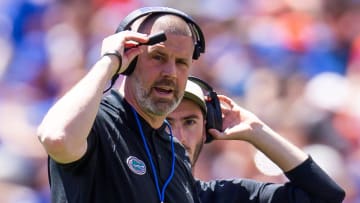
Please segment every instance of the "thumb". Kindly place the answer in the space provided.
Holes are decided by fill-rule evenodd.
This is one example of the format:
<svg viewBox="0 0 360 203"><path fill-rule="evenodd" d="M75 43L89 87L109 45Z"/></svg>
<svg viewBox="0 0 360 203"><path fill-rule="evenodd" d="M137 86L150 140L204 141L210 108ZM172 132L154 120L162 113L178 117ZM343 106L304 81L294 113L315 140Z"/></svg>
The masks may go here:
<svg viewBox="0 0 360 203"><path fill-rule="evenodd" d="M219 140L225 139L224 133L219 131L220 130L218 130L214 128L210 128L212 129L208 129L208 131L210 134L211 135L212 135L214 139Z"/></svg>

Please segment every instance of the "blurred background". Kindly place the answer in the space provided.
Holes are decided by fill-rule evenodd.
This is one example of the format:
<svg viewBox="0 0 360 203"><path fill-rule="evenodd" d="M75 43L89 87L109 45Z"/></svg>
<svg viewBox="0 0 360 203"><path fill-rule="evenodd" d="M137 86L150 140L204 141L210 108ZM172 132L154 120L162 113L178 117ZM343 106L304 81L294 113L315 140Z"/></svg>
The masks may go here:
<svg viewBox="0 0 360 203"><path fill-rule="evenodd" d="M203 29L207 43L206 52L196 63L192 74L209 82L219 94L225 94L231 97L239 104L255 113L275 130L311 155L318 164L345 189L347 194L345 203L360 203L360 7L360 0L194 0L190 1L166 0L0 0L0 203L49 203L49 187L47 173L47 157L35 134L37 126L50 106L87 72L100 56L100 45L103 38L113 33L123 17L136 8L143 6L170 6L184 11L193 16ZM195 170L196 177L205 180L217 178L253 178L260 181L283 182L287 180L278 169L253 147L246 143L226 141L215 141L205 146Z"/></svg>

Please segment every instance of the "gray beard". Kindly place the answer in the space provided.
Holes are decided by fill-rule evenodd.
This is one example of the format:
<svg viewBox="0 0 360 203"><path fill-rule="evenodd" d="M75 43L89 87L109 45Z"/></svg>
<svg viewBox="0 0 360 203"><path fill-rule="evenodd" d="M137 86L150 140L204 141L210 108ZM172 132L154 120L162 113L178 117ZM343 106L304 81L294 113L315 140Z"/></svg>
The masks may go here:
<svg viewBox="0 0 360 203"><path fill-rule="evenodd" d="M179 104L181 102L182 96L180 98L179 95L175 95L175 97L173 100L163 99L155 99L151 97L151 90L143 88L140 84L137 90L135 93L136 100L137 100L141 108L146 112L156 116L166 116L171 112L176 109L176 108Z"/></svg>
<svg viewBox="0 0 360 203"><path fill-rule="evenodd" d="M139 102L141 107L147 112L153 115L160 116L166 116L174 110L175 110L178 105L180 100L179 99L171 100L173 101L165 100L155 100L150 97L142 97L138 100Z"/></svg>

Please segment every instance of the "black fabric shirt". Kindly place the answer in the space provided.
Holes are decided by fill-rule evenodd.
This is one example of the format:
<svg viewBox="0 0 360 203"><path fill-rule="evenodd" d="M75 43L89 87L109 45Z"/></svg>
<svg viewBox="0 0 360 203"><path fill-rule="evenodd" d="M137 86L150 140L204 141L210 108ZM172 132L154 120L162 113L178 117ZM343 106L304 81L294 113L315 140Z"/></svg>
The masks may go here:
<svg viewBox="0 0 360 203"><path fill-rule="evenodd" d="M198 180L197 183L197 187L199 190L199 195L202 202L221 203L341 203L345 196L344 190L337 185L310 157L310 158L292 170L284 174L289 178L290 181L284 184L264 183L248 179L217 180L206 182Z"/></svg>
<svg viewBox="0 0 360 203"><path fill-rule="evenodd" d="M119 203L124 202L129 203L160 202L153 177L149 160L148 159L134 115L129 104L115 91L111 91L102 101L92 129L88 137L88 149L86 153L80 160L67 164L60 164L49 158L49 175L51 187L52 202L73 202L90 203L94 202L105 203ZM174 139L175 153L176 151L175 173L165 192L165 202L178 203L186 203L199 202L195 186L195 181L191 173L191 168L189 159L185 152L184 148ZM154 129L138 115L149 147L157 174L160 188L163 186L170 173L171 167L171 148L170 137L167 132L165 124L158 129Z"/></svg>
<svg viewBox="0 0 360 203"><path fill-rule="evenodd" d="M79 160L69 164L60 164L49 158L49 178L51 182L51 198L53 203L73 202L90 203L94 202L109 203L115 202L150 203L159 201L151 169L131 107L117 92L112 91L101 103L98 115L88 138L88 149L85 155ZM291 180L285 184L264 183L248 179L216 180L208 182L194 180L191 174L190 163L183 147L174 138L176 155L175 174L165 193L165 202L176 203L208 202L213 203L236 203L281 203L285 202L294 203L320 202L339 203L344 199L344 191L325 174L310 158L299 166L285 174ZM171 152L169 136L166 132L166 126L164 125L158 129L152 129L140 116L139 118L150 149L159 179L159 184L161 188L170 173L171 165Z"/></svg>

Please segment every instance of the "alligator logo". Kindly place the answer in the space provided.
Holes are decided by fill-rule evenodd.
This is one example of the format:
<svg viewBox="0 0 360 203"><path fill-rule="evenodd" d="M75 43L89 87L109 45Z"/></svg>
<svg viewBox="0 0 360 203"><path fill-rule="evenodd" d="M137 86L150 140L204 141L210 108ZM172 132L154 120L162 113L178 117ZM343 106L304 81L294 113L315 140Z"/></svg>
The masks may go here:
<svg viewBox="0 0 360 203"><path fill-rule="evenodd" d="M134 156L129 156L127 159L127 164L130 169L130 170L136 174L140 175L144 175L146 172L146 166L143 161Z"/></svg>

